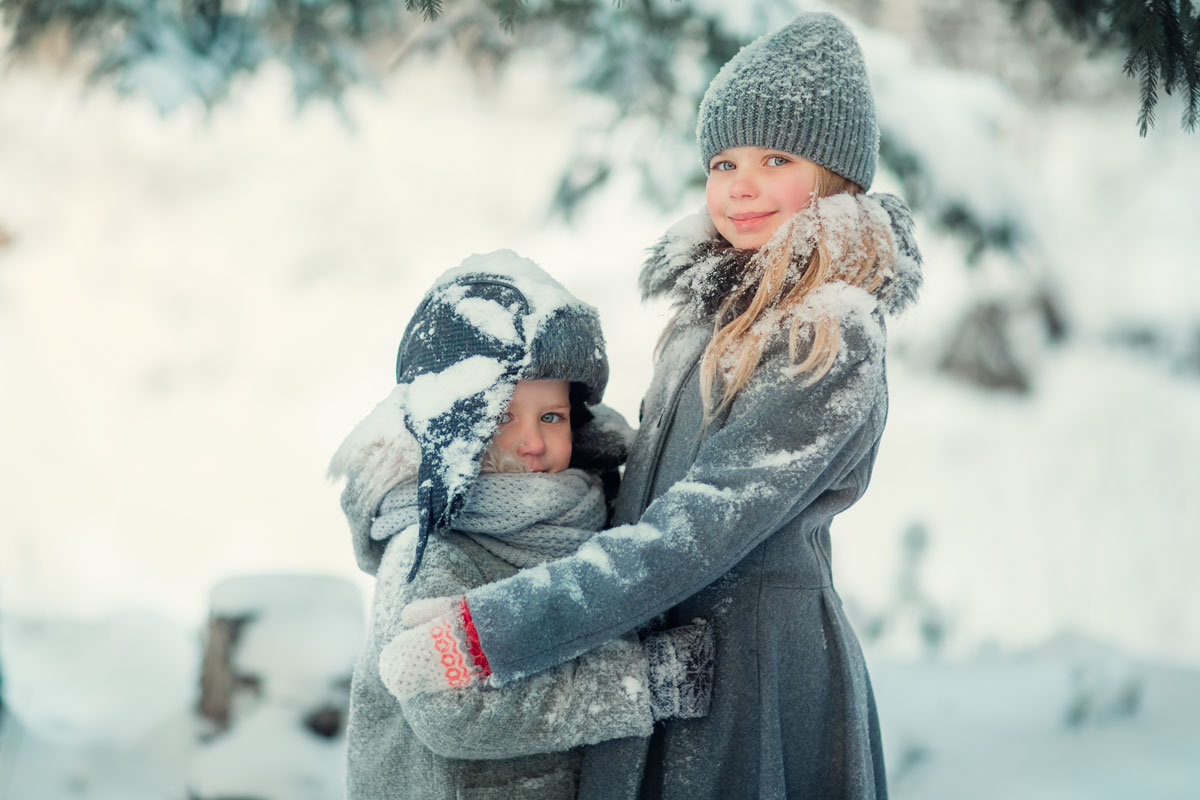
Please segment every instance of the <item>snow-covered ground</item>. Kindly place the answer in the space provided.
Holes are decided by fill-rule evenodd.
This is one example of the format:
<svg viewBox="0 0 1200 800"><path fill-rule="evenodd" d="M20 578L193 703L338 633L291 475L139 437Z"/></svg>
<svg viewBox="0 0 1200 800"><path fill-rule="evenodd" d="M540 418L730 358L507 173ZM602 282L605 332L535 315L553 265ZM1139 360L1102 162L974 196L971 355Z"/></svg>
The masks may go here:
<svg viewBox="0 0 1200 800"><path fill-rule="evenodd" d="M664 214L640 199L634 175L621 174L569 227L547 216L550 193L578 128L605 114L603 104L566 93L531 59L488 93L447 60L397 73L379 92L352 95L353 130L322 106L293 115L286 76L272 70L247 83L206 122L195 108L161 119L144 103L84 89L76 76L21 69L0 78L0 226L13 240L0 248L0 666L6 707L0 731L0 797L18 799L176 797L197 745L193 703L199 632L213 584L231 574L318 571L349 578L364 590L325 464L344 434L391 388L395 346L415 303L433 277L470 253L509 247L536 260L601 311L614 370L608 401L632 419L650 373L650 350L664 313L638 304L634 282L642 250L676 217L702 204L698 193ZM1012 283L1012 270L990 262L968 274L957 245L923 229L928 288L912 318L893 332L892 415L870 493L836 525L838 584L859 620L883 620L868 642L897 797L1200 797L1200 594L1189 569L1200 560L1200 375L1180 364L1200 319L1199 230L1189 219L1200 154L1166 114L1150 138L1136 138L1132 98L1108 106L1024 111L1007 140L1031 209L1037 269L1050 274L1071 319L1071 336L1058 348L1032 342L1038 369L1030 396L999 396L934 374L925 355L981 285ZM921 607L896 609L905 534L916 523L927 532L927 546L914 568ZM1161 344L1141 350L1112 342L1115 331L1150 326ZM919 634L922 615L935 615L945 632L936 648ZM956 162L967 163L979 141L950 140ZM121 657L132 650L141 662L125 670Z"/></svg>
<svg viewBox="0 0 1200 800"><path fill-rule="evenodd" d="M1187 800L1200 791L1200 745L1198 671L1155 665L1129 658L1114 648L1074 637L1060 637L1034 649L1008 654L987 647L967 660L905 661L868 652L880 706L892 797L916 800L950 798L1078 800L1136 797L1151 800ZM79 631L53 624L42 629L38 641L23 641L23 666L45 669L44 677L22 685L44 701L64 684L86 707L104 703L122 706L110 716L114 732L78 729L72 742L46 740L36 722L9 715L0 720L0 787L6 800L149 800L184 797L188 789L200 797L253 797L268 800L324 800L338 796L344 779L344 740L314 737L299 725L301 705L260 701L242 710L229 734L201 744L203 729L191 711L191 693L179 691L178 680L188 669L158 670L135 666L139 686L127 679L104 683L110 674L63 676L59 649L71 647L86 665L129 660L128 642L93 634L80 645ZM150 665L161 654L146 640L138 652ZM92 632L100 635L122 628L120 622L95 624ZM156 702L152 723L143 704L149 694Z"/></svg>
<svg viewBox="0 0 1200 800"><path fill-rule="evenodd" d="M1200 795L1200 769L1194 755L1200 751L1200 731L1194 717L1200 706L1196 672L1132 662L1118 652L1086 641L1064 638L1029 651L1007 655L986 651L965 662L943 661L901 663L878 659L872 664L872 679L879 696L891 795L899 799L976 798L983 800L1086 800L1129 797L1183 800Z"/></svg>

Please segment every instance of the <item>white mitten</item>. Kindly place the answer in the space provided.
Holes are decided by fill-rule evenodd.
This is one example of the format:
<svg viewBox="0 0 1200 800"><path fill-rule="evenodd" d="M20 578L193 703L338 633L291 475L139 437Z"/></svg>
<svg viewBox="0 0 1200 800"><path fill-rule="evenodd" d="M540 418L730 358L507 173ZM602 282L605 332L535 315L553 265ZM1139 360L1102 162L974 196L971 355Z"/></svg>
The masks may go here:
<svg viewBox="0 0 1200 800"><path fill-rule="evenodd" d="M401 622L407 627L414 627L433 620L442 616L446 616L459 612L462 601L462 597L444 597L432 597L414 601L404 606L401 611Z"/></svg>
<svg viewBox="0 0 1200 800"><path fill-rule="evenodd" d="M420 621L417 625L397 635L381 652L379 662L380 676L387 689L400 701L417 694L463 688L486 678L490 673L464 599L460 598L432 598L407 605L401 615L403 622Z"/></svg>

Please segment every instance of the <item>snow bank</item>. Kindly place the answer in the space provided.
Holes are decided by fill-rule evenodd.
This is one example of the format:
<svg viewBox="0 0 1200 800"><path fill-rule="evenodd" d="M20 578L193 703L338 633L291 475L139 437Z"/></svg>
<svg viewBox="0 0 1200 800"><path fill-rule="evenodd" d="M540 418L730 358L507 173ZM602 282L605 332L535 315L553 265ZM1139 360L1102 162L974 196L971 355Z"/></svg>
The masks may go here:
<svg viewBox="0 0 1200 800"><path fill-rule="evenodd" d="M319 575L249 575L226 579L214 587L211 596L211 612L214 617L246 620L236 640L232 664L235 674L257 676L263 697L312 704L322 693L350 676L365 635L364 598L354 584L342 578Z"/></svg>
<svg viewBox="0 0 1200 800"><path fill-rule="evenodd" d="M7 617L0 626L0 656L3 666L3 704L29 733L53 744L76 747L100 745L119 746L133 743L193 702L198 689L199 647L195 634L151 612L131 611L95 620Z"/></svg>

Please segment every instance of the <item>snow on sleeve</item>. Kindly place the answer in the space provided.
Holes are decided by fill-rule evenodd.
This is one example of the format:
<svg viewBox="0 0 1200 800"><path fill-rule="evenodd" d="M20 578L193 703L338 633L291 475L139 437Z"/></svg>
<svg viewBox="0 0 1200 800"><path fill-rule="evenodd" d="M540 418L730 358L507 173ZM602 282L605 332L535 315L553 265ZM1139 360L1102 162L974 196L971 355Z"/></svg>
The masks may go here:
<svg viewBox="0 0 1200 800"><path fill-rule="evenodd" d="M612 567L611 562L606 552L601 548L589 541L580 547L576 554L585 561L592 564L602 571L607 573L612 571Z"/></svg>
<svg viewBox="0 0 1200 800"><path fill-rule="evenodd" d="M762 499L774 491L768 484L758 481L751 482L739 487L729 487L719 488L710 484L685 479L676 483L672 488L683 496L691 495L700 496L711 501L717 501L724 505L719 507L730 509L734 506Z"/></svg>
<svg viewBox="0 0 1200 800"><path fill-rule="evenodd" d="M651 525L644 523L637 523L616 528L605 533L613 540L624 539L632 542L643 543L650 542L661 538L662 531Z"/></svg>
<svg viewBox="0 0 1200 800"><path fill-rule="evenodd" d="M550 585L551 581L551 577L549 572L545 565L535 567L524 570L522 574L529 580L532 585L544 587Z"/></svg>
<svg viewBox="0 0 1200 800"><path fill-rule="evenodd" d="M624 676L621 681L622 687L625 691L628 697L635 700L640 696L646 693L648 690L645 682L633 676Z"/></svg>
<svg viewBox="0 0 1200 800"><path fill-rule="evenodd" d="M829 444L828 436L823 434L816 438L812 444L807 447L796 450L779 450L760 455L750 462L750 466L754 468L768 468L797 467L804 468L815 458L820 455Z"/></svg>
<svg viewBox="0 0 1200 800"><path fill-rule="evenodd" d="M673 486L673 490L683 493L703 495L711 499L726 501L734 500L737 495L737 491L730 487L719 489L711 485L692 481L681 480Z"/></svg>
<svg viewBox="0 0 1200 800"><path fill-rule="evenodd" d="M872 360L865 360L855 368L848 381L830 395L825 406L826 412L837 417L854 417L875 401L874 393L863 390L873 383L882 383L882 363Z"/></svg>

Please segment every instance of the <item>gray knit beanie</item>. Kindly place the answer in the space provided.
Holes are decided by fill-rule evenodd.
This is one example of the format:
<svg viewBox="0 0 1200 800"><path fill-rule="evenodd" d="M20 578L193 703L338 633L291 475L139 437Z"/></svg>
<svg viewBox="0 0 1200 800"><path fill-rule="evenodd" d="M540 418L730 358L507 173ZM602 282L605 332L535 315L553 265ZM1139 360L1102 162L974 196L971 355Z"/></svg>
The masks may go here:
<svg viewBox="0 0 1200 800"><path fill-rule="evenodd" d="M738 146L757 146L794 153L869 189L875 172L879 138L874 102L861 51L852 33L841 20L828 13L805 13L781 30L758 39L741 49L715 76L701 101L697 129L698 144L706 173L711 159L719 151Z"/></svg>

